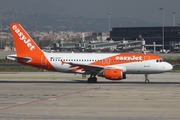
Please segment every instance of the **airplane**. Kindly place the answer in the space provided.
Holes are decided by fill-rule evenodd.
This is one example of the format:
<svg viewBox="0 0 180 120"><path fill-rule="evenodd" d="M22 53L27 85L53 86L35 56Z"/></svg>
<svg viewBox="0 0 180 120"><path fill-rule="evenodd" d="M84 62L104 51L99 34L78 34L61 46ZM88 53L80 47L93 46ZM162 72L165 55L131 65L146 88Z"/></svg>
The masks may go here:
<svg viewBox="0 0 180 120"><path fill-rule="evenodd" d="M29 35L23 28L19 23L11 23L10 26L15 47L16 47L16 54L6 56L6 58L10 60L15 60L19 63L27 65L52 71L67 73L83 74L90 75L90 76L87 80L88 83L97 83L97 76L103 77L109 80L119 80L126 79L127 74L145 74L145 82L147 83L149 82L148 75L153 74L163 73L172 70L174 67L159 56L153 54L139 53L72 53L50 53L42 51Z"/></svg>

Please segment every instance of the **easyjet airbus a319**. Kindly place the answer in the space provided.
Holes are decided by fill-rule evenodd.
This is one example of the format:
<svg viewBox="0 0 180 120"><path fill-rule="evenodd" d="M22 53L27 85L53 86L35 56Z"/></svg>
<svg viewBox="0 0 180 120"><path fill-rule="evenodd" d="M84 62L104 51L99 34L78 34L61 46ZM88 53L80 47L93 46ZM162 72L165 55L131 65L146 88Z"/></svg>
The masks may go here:
<svg viewBox="0 0 180 120"><path fill-rule="evenodd" d="M20 24L15 23L11 23L10 26L16 49L16 54L10 55L7 56L7 59L12 60L17 60L19 63L53 71L68 73L86 74L91 76L86 80L90 83L94 83L98 81L97 80L96 76L100 76L105 78L109 80L119 80L126 79L126 74L144 74L145 76L145 82L149 82L148 75L150 74L154 74L161 73L169 71L173 68L172 65L163 60L164 59L156 55L150 54L138 53L140 54L134 53L130 53L132 54L126 53L48 53L41 50L38 46L23 28Z"/></svg>

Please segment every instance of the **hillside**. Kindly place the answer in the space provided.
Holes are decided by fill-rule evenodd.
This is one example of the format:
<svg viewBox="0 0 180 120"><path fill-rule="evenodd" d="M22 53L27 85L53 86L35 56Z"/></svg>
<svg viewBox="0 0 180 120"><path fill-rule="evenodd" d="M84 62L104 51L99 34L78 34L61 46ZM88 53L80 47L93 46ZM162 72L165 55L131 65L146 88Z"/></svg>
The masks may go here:
<svg viewBox="0 0 180 120"><path fill-rule="evenodd" d="M90 18L79 16L64 16L49 14L41 14L25 15L17 13L14 14L14 15L11 13L2 13L3 18L3 22L2 23L4 28L10 25L8 24L14 21L22 24L27 27L25 28L30 31L34 31L35 29L41 31L51 31L49 30L56 31L100 31L107 32L108 30L109 19L107 18ZM151 26L157 26L157 24L143 21L137 19L129 18L111 18L111 26L114 27L132 27Z"/></svg>

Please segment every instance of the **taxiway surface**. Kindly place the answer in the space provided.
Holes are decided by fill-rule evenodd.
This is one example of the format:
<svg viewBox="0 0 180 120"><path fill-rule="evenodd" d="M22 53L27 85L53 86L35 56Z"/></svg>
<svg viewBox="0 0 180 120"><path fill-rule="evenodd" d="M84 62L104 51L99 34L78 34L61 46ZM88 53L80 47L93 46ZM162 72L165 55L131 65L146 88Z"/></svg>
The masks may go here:
<svg viewBox="0 0 180 120"><path fill-rule="evenodd" d="M88 84L85 79L82 78L81 75L66 74L60 73L45 72L41 73L0 73L0 119L3 120L62 120L70 120L119 120L121 119L126 120L141 120L139 119L148 120L180 120L180 113L179 115L180 108L180 73L169 73L153 75L149 75L150 83L144 83L144 75L128 75L126 80L120 81L109 81L102 78L98 78L98 83L94 84Z"/></svg>

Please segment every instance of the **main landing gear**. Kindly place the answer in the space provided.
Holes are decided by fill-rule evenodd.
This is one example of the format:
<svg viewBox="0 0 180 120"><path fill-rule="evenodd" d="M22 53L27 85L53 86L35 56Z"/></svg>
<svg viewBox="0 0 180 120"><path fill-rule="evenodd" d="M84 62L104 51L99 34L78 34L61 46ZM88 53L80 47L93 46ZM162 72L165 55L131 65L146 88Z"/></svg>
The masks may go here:
<svg viewBox="0 0 180 120"><path fill-rule="evenodd" d="M96 75L90 75L90 77L88 79L88 83L96 83L97 81Z"/></svg>
<svg viewBox="0 0 180 120"><path fill-rule="evenodd" d="M145 83L149 83L149 79L148 78L149 74L145 74Z"/></svg>

